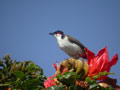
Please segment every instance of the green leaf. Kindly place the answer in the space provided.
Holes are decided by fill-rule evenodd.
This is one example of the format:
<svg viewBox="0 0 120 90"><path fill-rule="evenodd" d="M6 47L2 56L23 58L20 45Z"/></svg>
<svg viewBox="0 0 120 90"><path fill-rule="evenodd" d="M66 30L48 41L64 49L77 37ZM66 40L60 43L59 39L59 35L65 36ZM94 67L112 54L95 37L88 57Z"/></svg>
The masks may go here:
<svg viewBox="0 0 120 90"><path fill-rule="evenodd" d="M35 64L33 63L31 64L27 67L27 68L29 72L34 68L35 68Z"/></svg>
<svg viewBox="0 0 120 90"><path fill-rule="evenodd" d="M9 86L11 84L0 84L0 87L5 86Z"/></svg>
<svg viewBox="0 0 120 90"><path fill-rule="evenodd" d="M38 88L34 89L32 90L41 90Z"/></svg>
<svg viewBox="0 0 120 90"><path fill-rule="evenodd" d="M63 77L68 78L69 78L73 75L72 74L71 72L68 72L64 73Z"/></svg>
<svg viewBox="0 0 120 90"><path fill-rule="evenodd" d="M99 72L103 74L101 75L114 75L114 73L110 73L110 72L105 71L103 72Z"/></svg>
<svg viewBox="0 0 120 90"><path fill-rule="evenodd" d="M91 79L92 78L88 77L84 80L87 81L89 83L91 83Z"/></svg>
<svg viewBox="0 0 120 90"><path fill-rule="evenodd" d="M76 78L80 78L79 77L75 72L65 72L63 75L63 77L68 78L72 77Z"/></svg>
<svg viewBox="0 0 120 90"><path fill-rule="evenodd" d="M68 86L71 85L75 85L75 81L78 77L78 75L74 72L65 72L63 75L61 74L56 75L56 78L62 83Z"/></svg>
<svg viewBox="0 0 120 90"><path fill-rule="evenodd" d="M95 79L99 78L99 75L96 75L91 78Z"/></svg>
<svg viewBox="0 0 120 90"><path fill-rule="evenodd" d="M60 85L56 86L53 86L49 87L46 89L44 90L67 90L65 89L64 88L64 87Z"/></svg>
<svg viewBox="0 0 120 90"><path fill-rule="evenodd" d="M27 80L23 82L23 86L26 86L24 87L29 86L30 87L38 85L40 83L39 79L33 79L31 80Z"/></svg>
<svg viewBox="0 0 120 90"><path fill-rule="evenodd" d="M24 73L21 71L16 70L16 71L13 72L13 73L16 77L21 79L24 78Z"/></svg>
<svg viewBox="0 0 120 90"><path fill-rule="evenodd" d="M110 90L112 89L101 87L100 86L98 90Z"/></svg>
<svg viewBox="0 0 120 90"><path fill-rule="evenodd" d="M94 84L91 84L89 89L92 90L97 90L97 87L100 86L96 83L92 83Z"/></svg>
<svg viewBox="0 0 120 90"><path fill-rule="evenodd" d="M117 89L113 88L110 84L109 87L110 89L108 90L115 90Z"/></svg>
<svg viewBox="0 0 120 90"><path fill-rule="evenodd" d="M103 72L99 72L99 74L92 77L94 79L98 79L100 77L107 75L114 75L114 73L110 73L110 72L105 71Z"/></svg>
<svg viewBox="0 0 120 90"><path fill-rule="evenodd" d="M9 83L14 86L19 87L21 86L21 81L14 81Z"/></svg>
<svg viewBox="0 0 120 90"><path fill-rule="evenodd" d="M101 76L106 75L106 71L104 72L99 72L99 74L97 75Z"/></svg>

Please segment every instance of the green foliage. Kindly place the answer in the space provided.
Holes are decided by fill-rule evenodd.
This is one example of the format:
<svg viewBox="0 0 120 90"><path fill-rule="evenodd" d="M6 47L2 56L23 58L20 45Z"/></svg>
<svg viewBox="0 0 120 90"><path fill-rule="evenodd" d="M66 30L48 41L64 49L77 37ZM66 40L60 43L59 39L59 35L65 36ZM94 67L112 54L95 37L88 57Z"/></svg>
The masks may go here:
<svg viewBox="0 0 120 90"><path fill-rule="evenodd" d="M46 90L66 90L62 84L60 84L60 85L48 87Z"/></svg>
<svg viewBox="0 0 120 90"><path fill-rule="evenodd" d="M55 78L59 81L59 84L55 86L52 86L46 89L47 90L65 90L63 89L70 90L88 90L89 87L89 90L116 90L111 86L109 84L107 88L106 88L102 86L100 86L98 82L95 80L102 76L109 75L109 74L113 74L114 73L109 73L105 71L106 72L101 72L97 75L93 77L96 77L92 79L90 77L86 77L85 80L86 81L81 81L80 76L78 75L74 72L66 72L63 74L57 74Z"/></svg>
<svg viewBox="0 0 120 90"><path fill-rule="evenodd" d="M44 88L44 85L43 85L46 78L43 74L43 70L37 65L35 64L31 61L17 62L16 60L14 61L11 59L9 54L7 55L3 58L3 60L0 59L0 90L1 90L1 86L12 86L12 88L13 90L17 89L26 90L39 90Z"/></svg>
<svg viewBox="0 0 120 90"><path fill-rule="evenodd" d="M114 75L114 73L110 73L106 71L102 72L99 72L99 74L92 77L93 79L97 79L102 76L109 75Z"/></svg>
<svg viewBox="0 0 120 90"><path fill-rule="evenodd" d="M11 87L11 90L15 90L19 89L24 90L42 90L44 89L44 85L43 85L46 78L43 74L43 70L37 65L35 64L31 61L17 62L16 60L14 61L11 59L9 54L2 59L0 59L0 90L5 90L9 87ZM101 77L104 76L108 75L112 75L115 73L111 73L104 71L106 72L99 72L99 74L92 77L92 80L90 77L86 77L88 72L88 68L84 68L89 66L86 66L88 65L83 63L85 63L84 61L82 62L78 60L80 62L75 62L78 64L72 63L74 64L69 64L68 61L64 61L65 67L67 63L68 67L70 65L77 65L73 67L69 70L63 73L60 73L60 71L58 71L55 77L55 81L57 85L46 88L46 90L116 90L111 86L109 84L107 88L106 88L102 86L99 85L101 84L97 81L96 80ZM83 65L83 66L80 66L80 63ZM74 61L72 58L72 62ZM82 69L79 68L82 67ZM60 69L59 69L57 70L62 70Z"/></svg>
<svg viewBox="0 0 120 90"><path fill-rule="evenodd" d="M24 73L21 71L16 70L16 71L13 72L13 73L16 77L20 79L24 78Z"/></svg>
<svg viewBox="0 0 120 90"><path fill-rule="evenodd" d="M63 74L57 74L55 78L57 78L58 81L63 85L64 85L64 88L62 89L66 88L68 90L82 90L88 87L84 87L78 86L77 87L76 82L78 79L79 81L81 76L77 74L75 73L77 72L66 72ZM58 90L60 89L56 89L54 90ZM56 87L57 87L57 86L56 85ZM51 90L52 90L52 89L51 88Z"/></svg>
<svg viewBox="0 0 120 90"><path fill-rule="evenodd" d="M109 84L108 88L103 88L105 87L100 86L96 80L97 79L102 76L109 75L113 75L115 73L111 73L104 71L106 72L99 72L99 74L92 77L94 78L92 79L89 77L88 77L84 80L87 81L89 84L89 89L92 90L116 90L111 86Z"/></svg>
<svg viewBox="0 0 120 90"><path fill-rule="evenodd" d="M63 74L57 74L56 77L60 82L68 86L73 85L75 85L75 81L79 76L74 72L66 72L62 75Z"/></svg>

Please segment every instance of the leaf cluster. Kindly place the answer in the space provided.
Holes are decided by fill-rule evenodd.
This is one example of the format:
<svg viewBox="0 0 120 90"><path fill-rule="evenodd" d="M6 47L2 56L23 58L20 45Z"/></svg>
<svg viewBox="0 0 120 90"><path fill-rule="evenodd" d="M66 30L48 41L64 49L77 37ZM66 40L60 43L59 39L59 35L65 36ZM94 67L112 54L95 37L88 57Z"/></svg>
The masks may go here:
<svg viewBox="0 0 120 90"><path fill-rule="evenodd" d="M46 78L43 74L43 72L42 68L41 68L37 65L35 64L31 61L17 62L16 60L14 61L11 59L9 54L7 55L3 58L3 60L0 59L0 87L1 85L0 90L1 90L2 86L6 86L10 87L14 90L14 89L29 90L39 90L44 88L44 85L43 85Z"/></svg>
<svg viewBox="0 0 120 90"><path fill-rule="evenodd" d="M104 84L102 87L99 83L99 82L96 81L99 77L107 75L113 75L115 73L110 73L106 71L104 72L99 72L99 74L92 77L94 79L92 79L89 77L88 77L84 80L87 81L89 85L89 89L92 90L117 90L114 88L110 85L108 85L105 89Z"/></svg>
<svg viewBox="0 0 120 90"><path fill-rule="evenodd" d="M102 76L109 75L113 74L114 73L109 73L105 71L106 72L101 72L97 75L92 77L94 78L92 80L90 77L86 77L85 80L81 81L80 76L78 75L74 72L66 72L63 74L57 74L55 78L56 80L57 78L57 82L55 82L59 84L58 85L49 87L45 90L115 90L115 88L114 88L110 85L108 85L108 87L101 86L97 80L96 82L97 78L98 78Z"/></svg>
<svg viewBox="0 0 120 90"><path fill-rule="evenodd" d="M63 74L57 74L56 76L57 80L61 83L60 84L64 86L63 90L65 88L68 90L84 90L89 86L83 87L81 85L77 85L76 81L77 82L82 79L80 79L81 77L81 76L77 74L75 73L77 72L66 72ZM83 82L84 82L84 81L83 80ZM58 85L58 87L59 87L59 86ZM52 89L51 88L51 90L52 90ZM56 88L56 90L57 90L57 89Z"/></svg>

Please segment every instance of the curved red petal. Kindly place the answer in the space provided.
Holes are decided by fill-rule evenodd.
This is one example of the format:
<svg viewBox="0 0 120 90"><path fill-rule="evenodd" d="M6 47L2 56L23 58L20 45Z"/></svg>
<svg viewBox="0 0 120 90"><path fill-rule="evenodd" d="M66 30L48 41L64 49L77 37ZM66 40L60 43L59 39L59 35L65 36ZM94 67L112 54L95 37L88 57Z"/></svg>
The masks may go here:
<svg viewBox="0 0 120 90"><path fill-rule="evenodd" d="M104 48L100 50L96 56L96 59L102 56L103 56L103 59L109 62L109 57L107 49L107 47L104 47Z"/></svg>
<svg viewBox="0 0 120 90"><path fill-rule="evenodd" d="M53 66L57 72L58 66L58 62L56 60L56 64L53 64Z"/></svg>
<svg viewBox="0 0 120 90"><path fill-rule="evenodd" d="M118 60L118 54L115 54L115 56L113 56L109 64L110 64L110 67L116 64Z"/></svg>
<svg viewBox="0 0 120 90"><path fill-rule="evenodd" d="M57 72L57 65L55 64L53 64L53 66Z"/></svg>
<svg viewBox="0 0 120 90"><path fill-rule="evenodd" d="M104 71L107 64L108 66L109 62L109 57L108 52L106 46L105 48L101 49L98 53L96 57L96 60L97 70L100 72ZM106 67L106 69L107 69L107 68Z"/></svg>
<svg viewBox="0 0 120 90"><path fill-rule="evenodd" d="M86 49L87 53L85 54L87 54L88 64L90 64L91 60L94 60L92 58L96 57L95 56L95 54L87 48Z"/></svg>

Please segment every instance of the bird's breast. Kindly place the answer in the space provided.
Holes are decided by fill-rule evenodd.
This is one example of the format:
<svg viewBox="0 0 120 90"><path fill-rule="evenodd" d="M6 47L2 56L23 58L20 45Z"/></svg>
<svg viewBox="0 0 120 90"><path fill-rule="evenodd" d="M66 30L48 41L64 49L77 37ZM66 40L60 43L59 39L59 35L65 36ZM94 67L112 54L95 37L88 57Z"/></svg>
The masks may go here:
<svg viewBox="0 0 120 90"><path fill-rule="evenodd" d="M82 52L82 50L77 44L69 42L69 39L68 41L66 37L65 39L58 41L58 44L60 48L64 51L69 54L73 54L77 53Z"/></svg>

